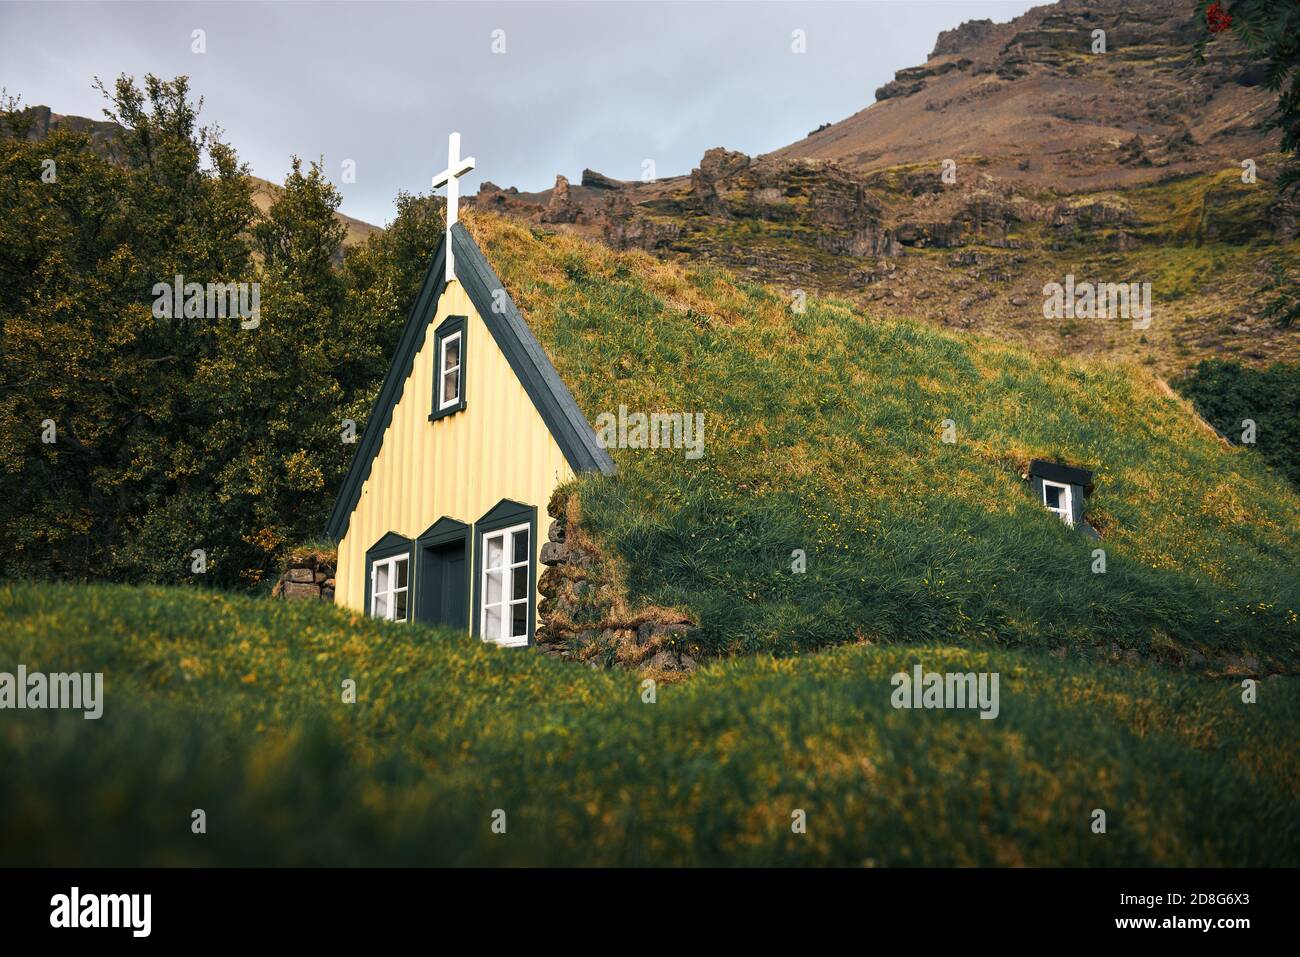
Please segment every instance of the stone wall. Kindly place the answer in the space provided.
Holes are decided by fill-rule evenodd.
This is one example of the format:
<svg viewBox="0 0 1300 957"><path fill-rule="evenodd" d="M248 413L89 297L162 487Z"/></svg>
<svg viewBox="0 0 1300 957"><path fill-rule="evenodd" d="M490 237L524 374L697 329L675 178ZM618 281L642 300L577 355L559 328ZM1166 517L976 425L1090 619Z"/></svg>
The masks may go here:
<svg viewBox="0 0 1300 957"><path fill-rule="evenodd" d="M578 496L557 491L549 504L550 523L547 542L542 546L541 561L545 568L537 582L541 596L537 646L545 654L588 663L591 667L627 667L659 680L678 680L696 669L700 648L692 636L698 626L688 613L657 606L630 607L619 562L607 555L582 529Z"/></svg>
<svg viewBox="0 0 1300 957"><path fill-rule="evenodd" d="M287 567L275 584L271 593L272 598L288 600L323 600L332 602L334 598L336 555L320 552L306 551L290 554Z"/></svg>

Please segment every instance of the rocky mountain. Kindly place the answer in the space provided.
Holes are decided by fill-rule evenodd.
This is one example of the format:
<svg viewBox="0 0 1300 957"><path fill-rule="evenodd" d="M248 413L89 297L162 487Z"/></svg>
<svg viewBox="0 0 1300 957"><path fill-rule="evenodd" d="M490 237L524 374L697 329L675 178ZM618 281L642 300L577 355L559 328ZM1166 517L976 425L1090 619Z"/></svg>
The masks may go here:
<svg viewBox="0 0 1300 957"><path fill-rule="evenodd" d="M1193 51L1199 33L1189 0L1064 0L1032 10L1007 24L973 21L941 34L926 64L897 72L894 79L876 91L876 105L772 154L774 158L825 159L859 172L950 158L979 163L981 172L1009 182L1067 192L1124 187L1220 168L1223 161L1268 153L1273 139L1259 130L1274 101L1263 88L1264 68L1251 63L1240 46L1212 44L1206 64L1198 63ZM1093 33L1104 30L1104 52L1092 52L1101 39Z"/></svg>
<svg viewBox="0 0 1300 957"><path fill-rule="evenodd" d="M531 194L485 182L472 203L546 228L583 234L618 248L640 248L664 257L712 260L787 291L828 291L875 302L881 309L1022 341L1059 352L1105 352L1175 371L1206 355L1228 353L1249 362L1300 356L1296 333L1276 329L1258 314L1271 289L1292 280L1297 256L1297 205L1277 198L1272 182L1280 165L1275 136L1261 128L1275 101L1242 48L1216 41L1203 64L1193 52L1198 30L1188 0L1061 0L1003 24L975 20L941 34L926 64L898 72L867 109L769 154L754 157L722 148L709 149L691 174L646 182L622 181L585 169L577 185L560 175L552 189ZM1153 322L1138 334L1128 323L1043 319L1043 287L1069 273L1083 281L1152 283ZM1254 160L1257 182L1243 183L1241 162Z"/></svg>

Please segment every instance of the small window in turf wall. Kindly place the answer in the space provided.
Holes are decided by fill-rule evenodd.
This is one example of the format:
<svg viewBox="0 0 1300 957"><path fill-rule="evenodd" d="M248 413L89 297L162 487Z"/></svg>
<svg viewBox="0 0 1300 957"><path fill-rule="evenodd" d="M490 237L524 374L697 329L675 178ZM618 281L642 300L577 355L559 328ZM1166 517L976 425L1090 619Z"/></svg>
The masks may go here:
<svg viewBox="0 0 1300 957"><path fill-rule="evenodd" d="M1092 471L1037 459L1030 463L1029 476L1034 493L1043 506L1066 524L1077 529L1094 538L1100 537L1084 518L1084 500L1093 493L1093 480Z"/></svg>
<svg viewBox="0 0 1300 957"><path fill-rule="evenodd" d="M1048 510L1056 514L1067 524L1073 526L1073 517L1071 503L1071 486L1044 480L1042 484L1044 503Z"/></svg>

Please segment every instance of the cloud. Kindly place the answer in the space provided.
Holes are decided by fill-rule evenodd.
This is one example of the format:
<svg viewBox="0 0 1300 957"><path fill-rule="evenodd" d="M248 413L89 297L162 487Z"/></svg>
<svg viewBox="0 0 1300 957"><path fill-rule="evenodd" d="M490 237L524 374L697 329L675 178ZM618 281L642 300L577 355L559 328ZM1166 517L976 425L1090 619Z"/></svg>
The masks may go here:
<svg viewBox="0 0 1300 957"><path fill-rule="evenodd" d="M557 172L574 179L588 166L615 177L637 178L645 158L653 158L660 176L687 173L712 145L762 153L799 139L822 122L840 120L872 103L875 89L901 68L923 63L939 31L973 18L1009 19L1036 4L1022 0L969 0L965 2L776 3L270 4L12 4L0 8L0 32L11 38L3 83L29 103L45 103L57 112L99 117L103 104L90 85L94 74L108 80L120 73L191 76L194 91L205 98L204 121L219 123L257 176L280 182L292 155L323 159L336 183L344 159L356 161L357 182L341 184L344 212L373 223L387 222L397 191L427 192L432 174L445 165L446 134L456 128L480 167L465 180L470 192L484 179L530 191L550 187ZM791 53L791 32L799 28L807 34L807 54ZM192 30L206 30L207 53L191 52ZM506 54L492 53L493 30L505 30Z"/></svg>

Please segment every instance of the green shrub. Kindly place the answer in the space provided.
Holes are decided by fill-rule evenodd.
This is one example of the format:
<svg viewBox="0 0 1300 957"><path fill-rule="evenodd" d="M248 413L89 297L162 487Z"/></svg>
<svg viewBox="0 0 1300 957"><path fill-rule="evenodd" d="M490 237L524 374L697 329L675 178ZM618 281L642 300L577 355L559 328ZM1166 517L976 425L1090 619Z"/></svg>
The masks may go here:
<svg viewBox="0 0 1300 957"><path fill-rule="evenodd" d="M1192 402L1199 413L1234 444L1242 444L1246 419L1255 422L1255 441L1251 446L1267 463L1296 486L1300 488L1300 364L1279 363L1260 369L1221 359L1209 359L1200 363L1173 385Z"/></svg>

